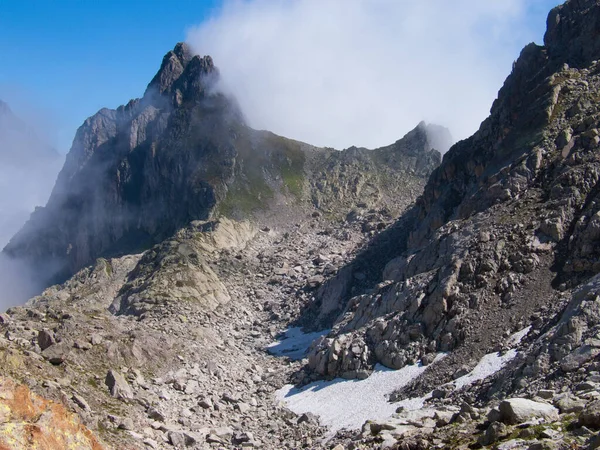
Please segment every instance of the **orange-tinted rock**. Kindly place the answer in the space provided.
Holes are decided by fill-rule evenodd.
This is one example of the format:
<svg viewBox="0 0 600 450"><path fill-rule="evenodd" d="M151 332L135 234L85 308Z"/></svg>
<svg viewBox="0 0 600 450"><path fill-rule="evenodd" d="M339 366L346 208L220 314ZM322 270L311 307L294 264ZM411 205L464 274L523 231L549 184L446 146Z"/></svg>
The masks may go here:
<svg viewBox="0 0 600 450"><path fill-rule="evenodd" d="M80 449L101 450L105 448L89 429L84 426L77 415L70 412L62 405L45 399L31 392L27 386L20 385L9 379L0 377L0 450L17 450L24 449L51 450Z"/></svg>

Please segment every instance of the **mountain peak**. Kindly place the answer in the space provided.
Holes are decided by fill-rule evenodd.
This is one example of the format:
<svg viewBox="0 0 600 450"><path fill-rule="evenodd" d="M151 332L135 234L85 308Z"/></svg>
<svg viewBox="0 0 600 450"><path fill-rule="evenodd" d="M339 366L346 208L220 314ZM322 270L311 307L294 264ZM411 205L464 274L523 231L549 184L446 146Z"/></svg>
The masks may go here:
<svg viewBox="0 0 600 450"><path fill-rule="evenodd" d="M180 93L177 97L181 97L181 88L185 89L188 85L193 85L197 87L199 81L201 81L209 75L216 76L218 72L210 56L201 57L193 54L189 46L185 43L180 42L164 56L160 68L148 86L146 93L157 91L160 94L168 94L175 93L179 87Z"/></svg>
<svg viewBox="0 0 600 450"><path fill-rule="evenodd" d="M427 140L429 148L437 150L443 154L450 148L454 141L448 128L436 124L428 123L422 121L417 125L416 130L417 130L424 134Z"/></svg>
<svg viewBox="0 0 600 450"><path fill-rule="evenodd" d="M188 61L192 59L194 55L191 49L186 42L180 42L178 43L177 43L172 51L180 60L184 61Z"/></svg>
<svg viewBox="0 0 600 450"><path fill-rule="evenodd" d="M316 207L343 215L357 203L400 212L412 200L440 159L439 152L433 151L425 132L408 136L390 147L371 151L364 149L342 152L319 148L247 127L235 101L213 89L220 73L209 56L193 55L186 44L179 43L165 55L143 98L113 110L103 108L80 127L46 207L40 210L11 241L5 250L9 255L34 262L39 253L56 262L57 269L48 282L72 274L97 258L141 250L166 238L193 220L208 220L220 215L238 219L258 218L269 221L275 209L280 216L299 214L301 208L312 213ZM414 185L400 200L394 198L399 188Z"/></svg>

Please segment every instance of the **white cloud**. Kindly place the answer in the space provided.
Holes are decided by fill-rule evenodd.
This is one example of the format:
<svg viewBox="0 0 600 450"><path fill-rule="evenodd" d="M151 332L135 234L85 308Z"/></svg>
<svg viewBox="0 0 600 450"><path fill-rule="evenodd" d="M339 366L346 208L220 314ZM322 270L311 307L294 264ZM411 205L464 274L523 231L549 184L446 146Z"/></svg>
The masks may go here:
<svg viewBox="0 0 600 450"><path fill-rule="evenodd" d="M63 158L44 142L43 138L38 137L37 130L44 127L40 125L49 122L39 115L40 119L36 121L35 132L32 126L14 115L8 106L0 101L0 251L9 240L24 224L35 207L46 203L62 163ZM9 258L6 254L0 252L0 312L10 306L20 304L40 290L42 277L35 273L23 262ZM36 114L27 114L30 120Z"/></svg>
<svg viewBox="0 0 600 450"><path fill-rule="evenodd" d="M9 239L20 229L36 206L43 206L47 201L64 158L48 145L38 134L38 129L42 129L43 120L35 121L35 127L15 115L9 107L0 100L0 250L7 244ZM29 119L36 117L32 114L27 115Z"/></svg>
<svg viewBox="0 0 600 450"><path fill-rule="evenodd" d="M0 252L0 312L4 312L7 308L23 304L26 300L39 293L41 289L40 282L29 266L21 261L12 259Z"/></svg>
<svg viewBox="0 0 600 450"><path fill-rule="evenodd" d="M481 121L488 115L490 106L523 45L541 37L535 35L531 25L531 8L546 0L280 0L230 0L210 19L188 31L188 41L198 54L211 54L221 71L224 88L236 96L251 126L266 129L314 144L340 148L356 145L374 147L389 144L411 129L422 119L448 126L456 138L465 138L477 129Z"/></svg>

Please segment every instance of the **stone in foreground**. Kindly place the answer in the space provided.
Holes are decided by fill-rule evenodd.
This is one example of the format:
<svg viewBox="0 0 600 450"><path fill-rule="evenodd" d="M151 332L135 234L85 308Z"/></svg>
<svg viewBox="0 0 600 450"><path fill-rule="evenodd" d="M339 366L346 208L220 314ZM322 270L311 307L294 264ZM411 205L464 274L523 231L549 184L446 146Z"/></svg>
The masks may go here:
<svg viewBox="0 0 600 450"><path fill-rule="evenodd" d="M502 401L499 406L500 412L500 420L508 424L518 424L533 420L540 420L548 422L558 421L559 417L558 410L554 407L548 404L537 402L522 398L513 398Z"/></svg>

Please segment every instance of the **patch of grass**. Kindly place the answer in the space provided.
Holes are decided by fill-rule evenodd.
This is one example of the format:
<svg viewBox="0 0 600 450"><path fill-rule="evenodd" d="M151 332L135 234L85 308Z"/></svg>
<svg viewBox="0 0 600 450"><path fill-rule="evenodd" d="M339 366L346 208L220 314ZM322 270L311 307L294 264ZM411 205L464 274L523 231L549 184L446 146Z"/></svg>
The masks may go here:
<svg viewBox="0 0 600 450"><path fill-rule="evenodd" d="M564 110L564 106L563 102L561 102L559 97L559 101L553 107L551 115L549 119L549 123L552 123L563 116Z"/></svg>
<svg viewBox="0 0 600 450"><path fill-rule="evenodd" d="M299 200L301 199L303 194L304 188L304 177L302 173L299 173L288 170L282 170L282 176L283 182L287 188L289 192Z"/></svg>
<svg viewBox="0 0 600 450"><path fill-rule="evenodd" d="M231 186L227 193L226 197L219 206L219 211L221 214L234 219L242 219L247 217L257 210L261 209L266 203L274 197L274 193L264 180L259 179L248 182L247 186L243 186L241 182Z"/></svg>
<svg viewBox="0 0 600 450"><path fill-rule="evenodd" d="M233 183L229 185L224 199L219 202L216 213L235 219L243 219L262 209L266 209L270 201L275 198L274 189L279 188L274 182L278 179L286 193L299 201L303 200L306 183L304 168L306 156L301 147L301 143L281 137L269 132L258 132L250 135L244 128L237 131L237 138L235 144L238 154L235 165Z"/></svg>
<svg viewBox="0 0 600 450"><path fill-rule="evenodd" d="M267 145L275 148L274 161L275 168L280 174L284 185L287 189L297 200L301 200L303 196L305 179L304 172L304 168L306 157L298 142L278 136L270 133L265 139Z"/></svg>
<svg viewBox="0 0 600 450"><path fill-rule="evenodd" d="M103 264L103 268L108 276L112 276L113 272L113 270L112 266L109 261L103 258L99 258L98 262L102 264Z"/></svg>

